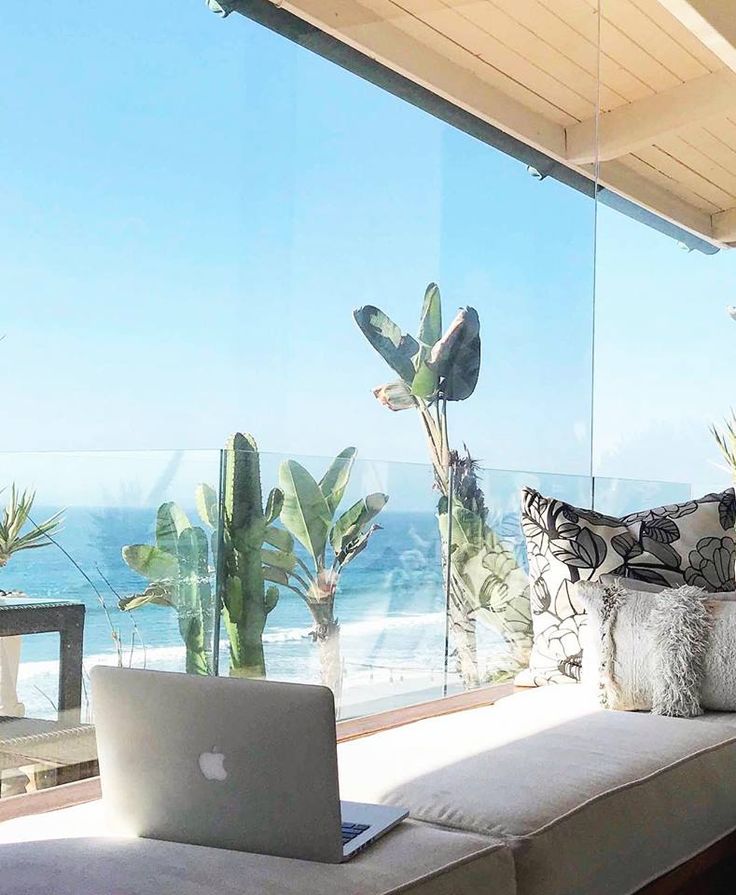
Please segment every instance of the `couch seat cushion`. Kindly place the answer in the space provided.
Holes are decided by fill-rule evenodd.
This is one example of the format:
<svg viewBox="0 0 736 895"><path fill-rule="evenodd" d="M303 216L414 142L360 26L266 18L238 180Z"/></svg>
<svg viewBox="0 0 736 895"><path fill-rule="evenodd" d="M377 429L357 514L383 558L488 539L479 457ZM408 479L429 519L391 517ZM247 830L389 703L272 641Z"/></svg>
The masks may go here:
<svg viewBox="0 0 736 895"><path fill-rule="evenodd" d="M344 865L330 865L164 842L115 836L100 803L0 823L0 862L3 892L19 895L127 895L387 895L394 892L415 895L515 895L513 855L507 847L488 838L407 821L370 848Z"/></svg>
<svg viewBox="0 0 736 895"><path fill-rule="evenodd" d="M736 827L736 732L731 725L600 710L592 694L580 685L523 692L491 706L419 722L340 746L341 783L344 798L381 801L408 807L414 818L476 833L514 839L519 895L625 895L676 866Z"/></svg>

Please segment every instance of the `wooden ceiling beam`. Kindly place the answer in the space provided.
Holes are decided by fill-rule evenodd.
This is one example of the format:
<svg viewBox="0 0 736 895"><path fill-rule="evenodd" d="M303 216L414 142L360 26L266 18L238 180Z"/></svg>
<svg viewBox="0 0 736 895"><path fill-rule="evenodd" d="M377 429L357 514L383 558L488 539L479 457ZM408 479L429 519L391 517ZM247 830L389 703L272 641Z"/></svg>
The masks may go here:
<svg viewBox="0 0 736 895"><path fill-rule="evenodd" d="M731 208L720 212L715 213L712 217L712 227L713 237L719 242L731 245L736 244L736 208Z"/></svg>
<svg viewBox="0 0 736 895"><path fill-rule="evenodd" d="M705 46L719 58L732 70L736 72L736 12L732 0L659 0L660 5L676 18Z"/></svg>
<svg viewBox="0 0 736 895"><path fill-rule="evenodd" d="M563 126L541 115L413 37L393 23L401 10L385 0L368 0L364 3L348 0L337 3L332 0L280 0L279 6L347 44L377 60L387 67L528 144L563 161L565 156L565 136Z"/></svg>
<svg viewBox="0 0 736 895"><path fill-rule="evenodd" d="M648 179L619 161L614 160L600 164L599 169L599 183L632 200L641 206L679 226L683 226L700 236L710 241L724 241L714 233L711 215L680 198L673 193Z"/></svg>
<svg viewBox="0 0 736 895"><path fill-rule="evenodd" d="M601 114L598 119L592 118L566 128L567 160L574 164L587 164L597 160L608 161L630 153L642 147L652 145L659 138L701 121L736 111L736 74L730 70L723 70L694 79L659 93L639 99Z"/></svg>

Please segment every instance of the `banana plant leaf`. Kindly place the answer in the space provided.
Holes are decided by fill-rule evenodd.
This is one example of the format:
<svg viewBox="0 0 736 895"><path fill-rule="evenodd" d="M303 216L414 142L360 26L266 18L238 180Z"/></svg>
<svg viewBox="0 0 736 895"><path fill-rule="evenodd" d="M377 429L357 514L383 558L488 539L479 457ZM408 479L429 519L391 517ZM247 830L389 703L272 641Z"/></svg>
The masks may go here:
<svg viewBox="0 0 736 895"><path fill-rule="evenodd" d="M382 526L373 523L367 530L357 536L355 540L346 543L343 549L337 558L340 564L343 568L365 549L371 536L377 531L381 530Z"/></svg>
<svg viewBox="0 0 736 895"><path fill-rule="evenodd" d="M122 552L125 563L136 572L151 581L172 581L178 576L179 564L176 556L156 546L139 544L124 546Z"/></svg>
<svg viewBox="0 0 736 895"><path fill-rule="evenodd" d="M478 382L481 360L480 322L477 312L472 308L467 308L448 357L441 369L443 379L442 390L444 398L449 401L463 401L472 395Z"/></svg>
<svg viewBox="0 0 736 895"><path fill-rule="evenodd" d="M428 362L432 348L442 335L442 325L441 302L439 290L435 283L431 283L426 290L421 314L418 338L420 350L417 362L417 370L412 382L411 395L428 401L436 396L439 381L439 376L436 370L429 366Z"/></svg>
<svg viewBox="0 0 736 895"><path fill-rule="evenodd" d="M294 460L286 460L281 463L279 470L279 483L284 495L284 502L281 514L281 521L286 528L308 551L317 567L321 568L324 564L324 555L332 518L327 502L316 481L306 469Z"/></svg>
<svg viewBox="0 0 736 895"><path fill-rule="evenodd" d="M430 283L426 290L420 320L418 339L419 343L431 349L442 336L442 316L440 291L436 284Z"/></svg>
<svg viewBox="0 0 736 895"><path fill-rule="evenodd" d="M296 566L296 557L293 553L263 548L261 554L263 564L269 566L279 568L290 572Z"/></svg>
<svg viewBox="0 0 736 895"><path fill-rule="evenodd" d="M373 389L374 397L383 405L393 412L417 408L417 403L412 393L412 388L402 380L398 380Z"/></svg>
<svg viewBox="0 0 736 895"><path fill-rule="evenodd" d="M419 353L419 344L412 336L402 333L401 329L382 311L374 306L367 305L354 311L354 319L372 346L407 384L411 385L415 375L414 357Z"/></svg>
<svg viewBox="0 0 736 895"><path fill-rule="evenodd" d="M355 447L348 447L343 450L332 462L326 473L319 482L319 487L326 500L331 516L335 512L341 501L350 478L357 451Z"/></svg>
<svg viewBox="0 0 736 895"><path fill-rule="evenodd" d="M355 503L338 518L330 533L330 542L336 555L340 556L346 548L350 544L359 536L366 525L372 521L385 506L389 498L386 494L377 492L371 494Z"/></svg>

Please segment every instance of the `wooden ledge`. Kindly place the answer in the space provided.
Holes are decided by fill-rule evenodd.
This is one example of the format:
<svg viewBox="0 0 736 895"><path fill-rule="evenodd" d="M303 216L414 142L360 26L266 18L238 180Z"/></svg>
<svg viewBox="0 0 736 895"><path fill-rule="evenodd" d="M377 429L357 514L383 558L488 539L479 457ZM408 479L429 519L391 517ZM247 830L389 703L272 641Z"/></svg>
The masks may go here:
<svg viewBox="0 0 736 895"><path fill-rule="evenodd" d="M469 709L490 705L502 698L514 693L517 689L512 682L483 687L451 696L377 713L337 723L337 742L343 742L430 718L437 717Z"/></svg>
<svg viewBox="0 0 736 895"><path fill-rule="evenodd" d="M491 704L503 697L510 695L516 689L512 683L504 683L481 688L451 696L337 723L337 741L343 742L371 735L381 731L395 728L422 720ZM53 811L96 800L101 797L100 777L95 777L27 794L8 797L0 800L0 822L14 818Z"/></svg>

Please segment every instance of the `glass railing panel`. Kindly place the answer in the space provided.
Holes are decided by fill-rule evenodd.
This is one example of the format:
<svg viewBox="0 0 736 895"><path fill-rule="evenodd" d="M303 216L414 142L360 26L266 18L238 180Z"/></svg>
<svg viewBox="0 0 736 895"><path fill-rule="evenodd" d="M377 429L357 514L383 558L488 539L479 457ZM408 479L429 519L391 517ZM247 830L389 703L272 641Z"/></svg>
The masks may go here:
<svg viewBox="0 0 736 895"><path fill-rule="evenodd" d="M467 467L462 460L453 477L452 524L450 539L451 571L448 596L449 655L448 662L449 690L466 689L509 681L526 666L531 648L531 620L527 558L519 511L522 488L527 486L577 505L591 505L592 483L589 477Z"/></svg>
<svg viewBox="0 0 736 895"><path fill-rule="evenodd" d="M426 465L355 459L338 461L344 486L333 492L322 524L313 499L335 458L260 454L263 506L272 488L282 487L286 504L273 526L287 537L287 551L293 554L285 574L268 570L265 576L278 579L279 600L267 617L263 633L264 670L268 678L326 684L334 690L340 717L351 717L441 696L445 691L445 607L443 566L431 467ZM221 672L226 675L234 657L229 648L227 610L223 615L220 661ZM267 551L274 550L274 544L264 544Z"/></svg>
<svg viewBox="0 0 736 895"><path fill-rule="evenodd" d="M196 663L189 655L197 645L201 658L211 664L213 651L214 567L209 543L213 529L198 517L195 494L200 482L218 483L220 451L182 452L129 452L0 454L0 481L36 492L26 530L60 512L60 526L50 534L53 539L37 549L20 550L9 558L0 582L4 591L17 591L36 600L81 602L85 606L82 718L89 718L88 669L99 662L180 671ZM42 718L54 717L57 710L58 634L48 633L23 636L17 696L27 715ZM197 555L195 543L181 544L182 562L200 563L194 577L175 559L145 553L148 547L161 551L167 517L171 526L187 525L202 532ZM195 611L204 611L205 623L201 642L186 650L182 631ZM180 613L166 602L182 603L171 588L184 588L183 574L191 586L191 597ZM122 611L127 601L137 595L141 604L135 611ZM7 487L0 502L12 500Z"/></svg>
<svg viewBox="0 0 736 895"><path fill-rule="evenodd" d="M689 488L683 484L606 479L454 466L450 501L445 500L431 465L364 460L348 452L337 458L237 451L0 455L0 480L36 493L23 534L61 511L61 524L34 548L14 551L2 569L1 631L21 608L28 615L83 612L67 629L62 663L59 659L59 625L14 640L2 638L1 717L15 716L13 737L54 732L52 753L26 755L2 767L4 794L88 776L96 770L88 673L98 663L322 684L333 689L340 719L361 716L511 679L525 664L531 644L527 557L519 517L520 492L525 485L577 505L617 514L689 498ZM0 754L11 729L0 724ZM245 600L239 611L233 596L238 587ZM13 503L13 490L5 490L4 503Z"/></svg>
<svg viewBox="0 0 736 895"><path fill-rule="evenodd" d="M612 479L592 479L587 477L476 468L471 473L471 483L462 467L455 474L450 586L448 595L449 641L448 679L450 692L458 687L470 688L510 680L526 666L531 645L531 612L528 578L529 567L520 518L521 491L525 487L533 488L546 496L558 498L580 507L589 507L613 515L623 515L637 510L688 500L691 487L682 483ZM474 487L480 488L482 498L466 499Z"/></svg>
<svg viewBox="0 0 736 895"><path fill-rule="evenodd" d="M645 509L687 501L692 495L691 485L676 482L642 481L623 478L595 477L594 482L594 496L593 505L596 510L610 515L619 516Z"/></svg>

